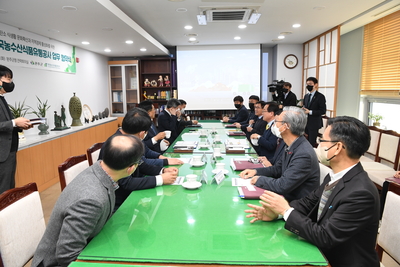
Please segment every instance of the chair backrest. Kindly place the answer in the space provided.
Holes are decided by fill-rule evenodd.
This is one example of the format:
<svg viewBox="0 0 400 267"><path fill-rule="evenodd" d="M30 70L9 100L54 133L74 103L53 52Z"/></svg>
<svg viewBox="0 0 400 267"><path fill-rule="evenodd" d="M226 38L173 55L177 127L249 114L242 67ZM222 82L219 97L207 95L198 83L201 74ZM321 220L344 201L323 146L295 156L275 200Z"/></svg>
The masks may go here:
<svg viewBox="0 0 400 267"><path fill-rule="evenodd" d="M39 192L38 194L36 183L31 183L22 187L11 189L0 195L0 266L9 267L15 267L24 266L32 257L45 231L45 222Z"/></svg>
<svg viewBox="0 0 400 267"><path fill-rule="evenodd" d="M397 169L399 161L399 144L400 136L397 132L391 131L386 131L382 132L379 144L378 152L376 161L381 162L382 159L387 161L393 163L393 169Z"/></svg>
<svg viewBox="0 0 400 267"><path fill-rule="evenodd" d="M374 126L369 126L368 129L369 127L371 137L371 141L369 149L366 152L372 155L377 156L377 153L379 145L380 139L382 132L382 130Z"/></svg>
<svg viewBox="0 0 400 267"><path fill-rule="evenodd" d="M400 185L394 183L390 183L388 191L386 198L384 210L382 218L381 225L376 248L380 259L382 261L383 252L385 252L393 259L400 265L400 243L398 240L400 233L400 226L399 222L400 218L400 215L398 211L398 207L400 207Z"/></svg>
<svg viewBox="0 0 400 267"><path fill-rule="evenodd" d="M60 181L61 191L80 173L88 167L89 167L89 165L86 154L84 154L77 156L73 156L69 158L64 162L58 166L59 177Z"/></svg>
<svg viewBox="0 0 400 267"><path fill-rule="evenodd" d="M99 156L101 148L104 143L105 142L99 142L101 143L96 143L89 148L87 150L87 156L89 164L89 166L93 165L94 162L96 162Z"/></svg>
<svg viewBox="0 0 400 267"><path fill-rule="evenodd" d="M323 125L318 131L319 136L323 137L322 136L326 128L328 119L330 118L325 115L323 116L322 117Z"/></svg>

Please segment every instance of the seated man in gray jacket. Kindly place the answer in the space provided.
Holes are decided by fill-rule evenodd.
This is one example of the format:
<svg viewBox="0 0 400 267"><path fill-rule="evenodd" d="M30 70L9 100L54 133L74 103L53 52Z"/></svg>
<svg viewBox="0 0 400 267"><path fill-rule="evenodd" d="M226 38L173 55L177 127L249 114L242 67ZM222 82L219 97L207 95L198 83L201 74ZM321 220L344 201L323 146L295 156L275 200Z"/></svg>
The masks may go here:
<svg viewBox="0 0 400 267"><path fill-rule="evenodd" d="M240 177L247 179L252 177L251 183L258 187L272 191L285 197L289 201L301 198L307 195L319 186L320 174L318 160L315 151L304 136L303 136L307 120L306 114L300 108L291 106L284 108L282 113L276 117L275 123L271 129L277 137L282 138L286 144L286 148L281 157L274 165L266 168L248 169L241 172Z"/></svg>
<svg viewBox="0 0 400 267"><path fill-rule="evenodd" d="M90 240L97 235L111 216L115 201L115 191L118 187L118 181L134 172L139 164L144 151L144 146L139 138L132 136L121 135L119 136L112 136L103 144L104 155L103 160L98 161L83 171L65 187L55 205L45 232L38 246L33 258L32 267L60 266L65 267L75 260Z"/></svg>

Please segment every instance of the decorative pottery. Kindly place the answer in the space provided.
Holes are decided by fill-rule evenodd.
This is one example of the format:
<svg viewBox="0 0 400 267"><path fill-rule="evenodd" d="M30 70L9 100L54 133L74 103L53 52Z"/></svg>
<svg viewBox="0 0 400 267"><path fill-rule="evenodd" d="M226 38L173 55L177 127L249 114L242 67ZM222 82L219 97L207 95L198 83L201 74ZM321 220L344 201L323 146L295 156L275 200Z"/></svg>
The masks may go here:
<svg viewBox="0 0 400 267"><path fill-rule="evenodd" d="M38 135L46 135L50 133L47 130L49 129L49 125L47 123L47 117L45 120L45 123L40 124L38 127L38 128L40 131Z"/></svg>
<svg viewBox="0 0 400 267"><path fill-rule="evenodd" d="M81 122L80 118L82 114L82 105L80 99L76 96L75 95L73 92L74 96L70 98L69 105L69 111L71 116L73 120L71 126L83 126L82 122Z"/></svg>

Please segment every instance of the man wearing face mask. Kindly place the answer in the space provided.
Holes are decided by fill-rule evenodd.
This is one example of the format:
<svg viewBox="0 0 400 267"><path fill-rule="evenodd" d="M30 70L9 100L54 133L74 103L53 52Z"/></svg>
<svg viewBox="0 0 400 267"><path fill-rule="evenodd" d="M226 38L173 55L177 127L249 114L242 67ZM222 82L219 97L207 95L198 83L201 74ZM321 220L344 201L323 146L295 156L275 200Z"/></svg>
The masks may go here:
<svg viewBox="0 0 400 267"><path fill-rule="evenodd" d="M246 120L247 121L239 122L232 123L235 124L237 128L241 128L245 133L247 131L246 127L254 127L254 125L256 122L258 118L258 117L256 114L256 110L255 106L259 101L259 97L255 95L251 95L249 98L249 103L250 113L248 113L248 116Z"/></svg>
<svg viewBox="0 0 400 267"><path fill-rule="evenodd" d="M158 116L158 129L160 132L171 131L171 135L170 138L166 138L167 141L172 145L172 144L178 136L179 134L178 130L179 124L177 113L179 111L179 107L181 103L176 99L171 99L167 101L166 109L161 112Z"/></svg>
<svg viewBox="0 0 400 267"><path fill-rule="evenodd" d="M15 187L16 156L19 142L18 131L25 130L33 127L29 120L22 117L14 118L4 97L5 94L13 91L15 86L12 80L13 78L13 74L11 70L5 66L0 65L0 145L1 149L0 158L0 194L7 190Z"/></svg>
<svg viewBox="0 0 400 267"><path fill-rule="evenodd" d="M324 182L315 190L305 197L289 203L278 195L267 191L261 196L263 206L248 205L255 210L247 210L247 217L254 217L251 222L259 220L270 221L282 216L286 222L285 228L316 245L324 254L332 267L350 266L357 267L371 266L376 267L380 265L375 247L379 223L380 212L379 197L377 189L364 170L359 161L360 157L369 149L371 136L368 128L363 122L351 117L344 116L329 119L324 133L317 150L318 157L322 163L330 166L332 170L325 178Z"/></svg>
<svg viewBox="0 0 400 267"><path fill-rule="evenodd" d="M287 82L286 81L283 85L283 90L282 88L283 96L282 105L280 105L280 108L282 108L286 106L297 106L297 98L295 94L291 91L292 86L291 83Z"/></svg>
<svg viewBox="0 0 400 267"><path fill-rule="evenodd" d="M181 103L179 107L179 111L177 112L178 122L179 122L178 133L180 134L185 127L198 124L198 121L196 120L187 120L187 116L188 117L185 112L185 110L187 103L185 100L181 99L177 100Z"/></svg>
<svg viewBox="0 0 400 267"><path fill-rule="evenodd" d="M298 199L307 195L319 186L320 177L320 173L318 160L314 150L303 135L306 123L306 116L303 110L297 107L290 106L284 108L282 113L275 118L275 122L271 129L275 136L283 139L286 144L286 148L281 157L274 165L266 168L246 169L240 173L240 177L247 179L252 177L251 183L258 187L263 188L284 196L289 201Z"/></svg>
<svg viewBox="0 0 400 267"><path fill-rule="evenodd" d="M304 112L308 115L307 124L305 132L308 136L308 140L314 148L316 144L316 139L318 135L318 131L323 125L322 117L326 112L326 100L324 95L317 91L318 87L318 80L314 77L309 77L306 82L307 84L306 88L310 92L304 96L304 103L303 108Z"/></svg>
<svg viewBox="0 0 400 267"><path fill-rule="evenodd" d="M249 113L245 106L243 104L244 100L242 96L235 96L233 100L234 101L234 105L237 110L237 113L232 117L231 118L227 117L223 117L223 122L227 122L232 123L232 124L237 122L241 125L242 123L246 123L247 119L248 119Z"/></svg>

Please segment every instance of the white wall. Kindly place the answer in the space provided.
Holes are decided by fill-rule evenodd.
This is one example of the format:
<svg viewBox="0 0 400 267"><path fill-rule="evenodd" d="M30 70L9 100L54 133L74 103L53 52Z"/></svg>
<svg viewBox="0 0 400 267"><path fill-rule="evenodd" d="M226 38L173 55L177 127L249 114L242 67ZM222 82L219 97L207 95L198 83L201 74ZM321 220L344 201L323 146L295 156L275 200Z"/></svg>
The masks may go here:
<svg viewBox="0 0 400 267"><path fill-rule="evenodd" d="M108 107L109 109L108 68L108 58L104 56L78 48L76 48L76 56L80 61L77 65L77 69L76 74L72 74L19 67L11 66L14 76L15 88L13 92L5 95L8 103L13 105L17 102L22 101L26 99L25 103L30 106L37 108L37 101L35 96L37 96L43 101L47 100L51 106L46 115L49 123L50 129L54 128L54 110L60 115L62 104L66 109L66 122L69 126L72 121L68 108L70 99L73 95L73 91L80 98L82 105L87 104L91 109L94 115ZM32 130L26 131L25 135L36 134L40 131L36 128ZM25 116L29 118L37 117L33 114ZM84 123L83 114L80 120ZM6 63L2 62L0 64L7 65Z"/></svg>
<svg viewBox="0 0 400 267"><path fill-rule="evenodd" d="M274 50L276 52L275 57L276 61L275 70L274 74L273 79L279 80L283 80L292 84L292 92L296 94L297 99L303 99L302 90L305 87L302 83L303 49L303 44L292 44L294 45L286 44L278 44ZM286 68L284 64L284 58L289 54L293 54L297 57L299 62L295 68L291 69Z"/></svg>

